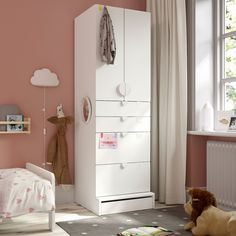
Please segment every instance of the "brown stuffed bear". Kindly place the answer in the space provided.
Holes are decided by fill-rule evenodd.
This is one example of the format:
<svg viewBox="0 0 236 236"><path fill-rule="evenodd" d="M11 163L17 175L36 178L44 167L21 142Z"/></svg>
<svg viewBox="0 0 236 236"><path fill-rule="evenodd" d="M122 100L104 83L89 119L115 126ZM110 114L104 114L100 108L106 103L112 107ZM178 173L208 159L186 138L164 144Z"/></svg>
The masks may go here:
<svg viewBox="0 0 236 236"><path fill-rule="evenodd" d="M191 230L194 235L225 236L236 236L236 212L226 212L216 207L216 200L213 194L205 190L193 188L188 190L188 193L190 198L188 202L184 206L186 213L190 215L192 221L186 224L185 227L186 230Z"/></svg>

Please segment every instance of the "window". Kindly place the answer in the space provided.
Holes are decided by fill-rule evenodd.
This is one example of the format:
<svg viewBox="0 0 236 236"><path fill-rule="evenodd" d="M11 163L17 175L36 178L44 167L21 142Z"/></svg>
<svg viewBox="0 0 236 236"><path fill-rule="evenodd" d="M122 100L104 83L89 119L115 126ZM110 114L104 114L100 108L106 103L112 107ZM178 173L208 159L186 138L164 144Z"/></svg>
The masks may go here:
<svg viewBox="0 0 236 236"><path fill-rule="evenodd" d="M221 80L222 102L224 110L229 110L236 109L236 0L221 0L221 8L220 6L222 18L220 41L221 43L222 54L221 52Z"/></svg>

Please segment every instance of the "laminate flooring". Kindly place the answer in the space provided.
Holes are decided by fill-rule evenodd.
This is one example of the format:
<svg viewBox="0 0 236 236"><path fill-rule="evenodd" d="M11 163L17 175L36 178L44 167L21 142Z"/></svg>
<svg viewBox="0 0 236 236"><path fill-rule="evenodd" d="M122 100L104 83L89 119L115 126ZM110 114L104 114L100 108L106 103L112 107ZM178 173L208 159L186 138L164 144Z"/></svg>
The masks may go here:
<svg viewBox="0 0 236 236"><path fill-rule="evenodd" d="M33 214L28 214L12 218L12 219L0 223L0 236L11 236L20 235L24 236L28 235L39 236L51 236L55 235L60 236L68 236L68 234L60 227L56 224L53 232L49 231L48 222L48 213L31 213ZM57 206L56 213L56 222L65 221L70 221L82 219L86 219L96 217L96 215L84 208L78 205L71 203L73 204L66 204ZM162 208L167 207L162 204L156 203L155 208Z"/></svg>
<svg viewBox="0 0 236 236"><path fill-rule="evenodd" d="M28 214L12 218L12 219L4 221L0 223L0 235L3 236L23 235L46 236L51 236L55 235L60 236L67 236L68 234L60 227L56 223L54 232L49 231L48 220L48 213L31 213L33 214ZM72 220L85 219L90 218L95 216L94 214L82 207L78 205L74 204L65 204L63 205L57 206L55 218L56 222L63 221Z"/></svg>

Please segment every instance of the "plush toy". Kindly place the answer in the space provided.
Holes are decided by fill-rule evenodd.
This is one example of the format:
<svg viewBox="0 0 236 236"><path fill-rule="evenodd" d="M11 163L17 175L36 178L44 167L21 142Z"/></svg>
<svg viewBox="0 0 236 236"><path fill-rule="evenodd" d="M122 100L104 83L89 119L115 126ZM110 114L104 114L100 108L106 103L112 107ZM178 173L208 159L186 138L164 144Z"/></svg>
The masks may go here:
<svg viewBox="0 0 236 236"><path fill-rule="evenodd" d="M227 212L220 209L216 207L216 201L214 195L208 191L194 188L188 190L188 194L190 198L188 202L184 206L185 212L191 216L191 221L185 225L185 230L191 230L193 235L204 236L202 235L217 236L236 236L236 212Z"/></svg>
<svg viewBox="0 0 236 236"><path fill-rule="evenodd" d="M62 104L59 104L57 107L57 117L60 118L65 117L62 106Z"/></svg>

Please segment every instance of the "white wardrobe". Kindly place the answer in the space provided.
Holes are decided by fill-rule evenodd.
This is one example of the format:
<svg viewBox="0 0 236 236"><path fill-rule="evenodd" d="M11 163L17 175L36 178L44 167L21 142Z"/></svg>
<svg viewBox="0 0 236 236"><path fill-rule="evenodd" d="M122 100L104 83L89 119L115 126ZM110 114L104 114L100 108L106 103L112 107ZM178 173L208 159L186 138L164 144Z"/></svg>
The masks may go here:
<svg viewBox="0 0 236 236"><path fill-rule="evenodd" d="M150 13L113 7L107 7L113 24L116 43L116 57L113 65L108 65L101 61L99 42L100 24L103 9L102 5L94 5L75 19L75 202L99 215L150 208L154 207L154 195L150 190ZM114 147L101 145L104 137L112 139ZM86 108L91 117L84 113ZM91 103L91 109L87 106Z"/></svg>

